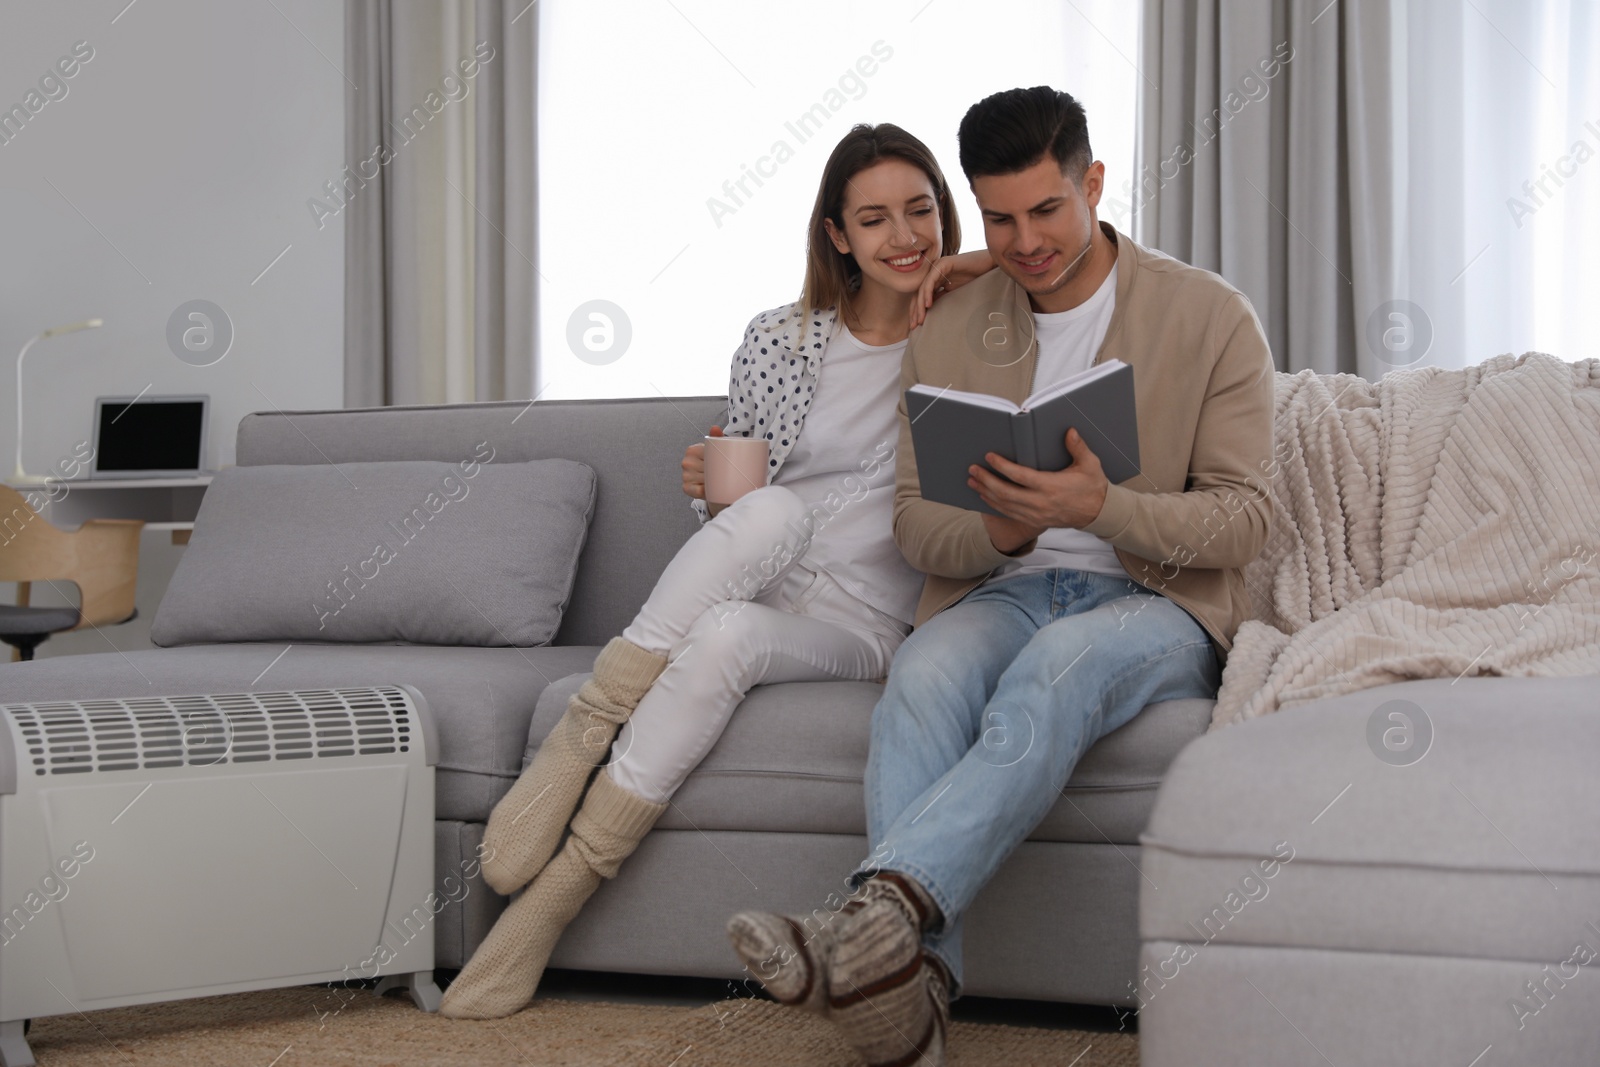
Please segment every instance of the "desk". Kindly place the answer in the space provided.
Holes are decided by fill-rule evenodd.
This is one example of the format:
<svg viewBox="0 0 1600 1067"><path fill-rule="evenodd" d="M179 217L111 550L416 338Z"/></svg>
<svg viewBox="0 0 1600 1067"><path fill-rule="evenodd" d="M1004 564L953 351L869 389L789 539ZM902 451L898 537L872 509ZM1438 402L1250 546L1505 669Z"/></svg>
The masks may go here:
<svg viewBox="0 0 1600 1067"><path fill-rule="evenodd" d="M208 474L181 478L122 479L81 479L57 481L50 488L56 499L51 500L43 485L15 485L20 492L47 503L39 510L42 517L61 529L74 529L92 518L144 520L146 530L170 531L173 544L187 544L203 495L213 476Z"/></svg>

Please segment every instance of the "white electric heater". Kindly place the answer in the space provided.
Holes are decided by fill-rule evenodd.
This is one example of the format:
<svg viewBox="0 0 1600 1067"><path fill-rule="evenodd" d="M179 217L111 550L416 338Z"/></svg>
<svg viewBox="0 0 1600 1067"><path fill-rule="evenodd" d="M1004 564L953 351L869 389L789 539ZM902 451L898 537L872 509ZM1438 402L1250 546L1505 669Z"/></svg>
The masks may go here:
<svg viewBox="0 0 1600 1067"><path fill-rule="evenodd" d="M433 1012L441 996L432 979L435 916L441 905L433 886L435 728L422 695L407 686L0 705L0 1065L18 1067L34 1064L25 1036L25 1021L44 1016L238 991L379 977L378 991L407 986L419 1007Z"/></svg>

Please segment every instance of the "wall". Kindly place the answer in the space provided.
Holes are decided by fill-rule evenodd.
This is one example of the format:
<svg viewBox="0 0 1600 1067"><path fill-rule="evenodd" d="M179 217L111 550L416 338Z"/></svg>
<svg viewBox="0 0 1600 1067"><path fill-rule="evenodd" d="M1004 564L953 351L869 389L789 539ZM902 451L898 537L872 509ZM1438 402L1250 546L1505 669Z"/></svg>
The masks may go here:
<svg viewBox="0 0 1600 1067"><path fill-rule="evenodd" d="M0 445L9 469L15 431L14 355L27 339L46 328L98 315L105 326L41 342L30 351L24 373L25 463L30 473L44 473L90 436L93 401L98 395L205 393L213 397L207 461L214 467L232 464L234 430L241 416L255 410L342 406L343 230L336 218L319 230L306 204L343 166L343 5L313 0L218 4L192 0L104 0L83 4L6 3L0 7L0 375ZM148 647L148 624L180 553L167 534L150 532L141 552L140 620L127 626L52 638L39 654ZM168 321L182 304L199 299L218 305L231 323L232 343L222 355L218 328L208 349L177 355L168 339ZM14 104L36 109L25 121L6 115ZM60 602L36 586L34 604Z"/></svg>

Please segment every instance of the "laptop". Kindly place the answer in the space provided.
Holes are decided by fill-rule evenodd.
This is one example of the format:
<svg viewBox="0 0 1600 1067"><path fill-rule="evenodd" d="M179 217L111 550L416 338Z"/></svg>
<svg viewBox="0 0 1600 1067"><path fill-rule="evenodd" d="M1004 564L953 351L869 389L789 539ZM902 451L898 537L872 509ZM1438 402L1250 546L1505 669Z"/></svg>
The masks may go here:
<svg viewBox="0 0 1600 1067"><path fill-rule="evenodd" d="M210 396L146 396L98 397L95 402L93 478L146 478L195 476L207 472L204 467Z"/></svg>

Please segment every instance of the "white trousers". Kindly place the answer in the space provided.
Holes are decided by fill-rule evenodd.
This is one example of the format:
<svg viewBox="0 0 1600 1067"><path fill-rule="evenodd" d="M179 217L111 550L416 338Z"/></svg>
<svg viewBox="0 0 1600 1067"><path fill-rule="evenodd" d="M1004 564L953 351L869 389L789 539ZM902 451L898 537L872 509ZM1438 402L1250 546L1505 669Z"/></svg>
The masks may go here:
<svg viewBox="0 0 1600 1067"><path fill-rule="evenodd" d="M626 723L613 746L607 769L616 784L654 803L666 803L715 744L745 693L756 684L830 679L871 680L886 677L891 659L911 627L853 597L829 575L805 567L807 509L797 495L782 486L770 485L745 495L694 534L668 565L643 607L621 636L640 647L669 658L667 666Z"/></svg>

